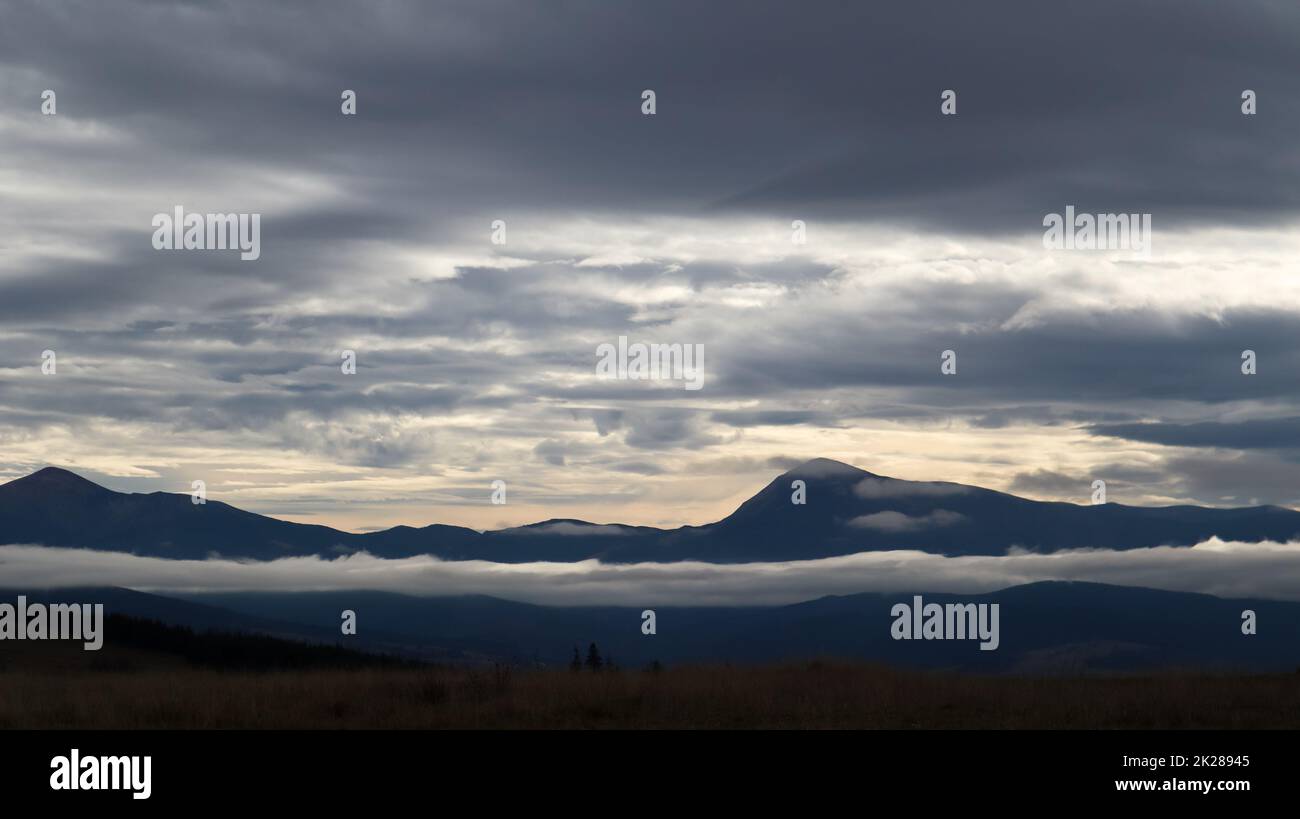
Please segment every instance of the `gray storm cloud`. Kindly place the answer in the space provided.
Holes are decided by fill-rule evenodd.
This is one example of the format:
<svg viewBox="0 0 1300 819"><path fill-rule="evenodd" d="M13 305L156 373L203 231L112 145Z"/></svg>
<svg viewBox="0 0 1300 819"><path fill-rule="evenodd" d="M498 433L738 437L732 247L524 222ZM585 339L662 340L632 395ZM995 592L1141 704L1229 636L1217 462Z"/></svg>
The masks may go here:
<svg viewBox="0 0 1300 819"><path fill-rule="evenodd" d="M1186 2L1174 9L1153 0L1097 0L1072 10L1068 27L1044 4L1020 0L980 6L959 2L876 4L753 2L619 4L589 1L542 8L524 0L360 5L343 2L164 4L145 2L51 4L5 0L0 60L16 78L2 87L10 97L34 99L47 86L66 94L63 110L112 125L119 140L139 140L165 160L203 157L208 167L259 162L299 170L319 168L318 153L330 157L353 193L351 206L333 203L301 221L297 232L326 236L343 227L370 235L408 235L419 228L405 215L414 200L443 213L500 202L513 207L622 208L668 211L801 211L955 227L1018 231L1071 190L1082 207L1104 211L1119 178L1125 207L1175 218L1248 220L1297 208L1294 134L1300 109L1283 103L1300 66L1300 13L1293 4ZM320 127L344 88L358 91L360 117L379 127ZM1247 131L1232 117L1247 86L1260 94L1261 121ZM944 123L936 114L943 89L957 90L959 117ZM657 90L660 110L652 120L639 116L640 93ZM444 194L432 201L417 194L432 184ZM171 171L172 162L154 162L155 173Z"/></svg>
<svg viewBox="0 0 1300 819"><path fill-rule="evenodd" d="M725 565L698 563L607 565L599 562L499 564L477 561L447 562L425 557L386 561L363 553L335 559L291 558L262 563L221 560L175 561L117 553L14 545L0 546L3 585L15 589L111 585L158 593L181 592L377 590L421 596L480 594L546 605L632 605L723 606L782 605L826 596L870 592L924 592L978 593L1041 580L1077 580L1236 597L1300 600L1300 543L1242 544L1213 539L1189 548L1164 547L1126 551L1084 550L1047 555L1022 553L993 557L945 557L912 551L873 552L819 560Z"/></svg>
<svg viewBox="0 0 1300 819"><path fill-rule="evenodd" d="M1072 9L1069 27L1041 2L969 3L695 2L534 4L525 1L189 3L0 0L0 134L5 146L0 242L0 476L16 477L48 464L72 466L115 486L175 492L199 475L240 506L354 527L427 522L453 489L430 478L446 471L507 473L532 498L579 498L564 514L669 525L699 489L663 490L670 478L729 481L687 514L694 523L718 518L754 477L747 464L780 457L903 451L913 478L971 480L1069 498L1087 470L1143 477L1109 484L1133 502L1300 503L1300 466L1292 439L1300 391L1294 223L1300 211L1295 77L1300 76L1300 8L1286 2L1195 0L1171 7L1155 0L1100 0ZM1035 253L1043 215L1073 204L1086 211L1153 212L1158 238L1154 265ZM593 348L627 333L708 347L707 388L696 395L592 379ZM253 264L214 254L152 252L150 218L179 204L191 210L262 213L264 255ZM979 472L979 456L954 465L944 444L881 442L879 431L930 431L965 423L980 432L1027 427L1058 434L1039 461ZM935 354L957 347L961 377L936 381ZM1243 382L1236 357L1247 346L1260 352L1259 377ZM508 245L490 245L487 226L498 217L510 224ZM357 351L357 375L339 379L339 350ZM604 510L654 493L658 510ZM340 115L340 90L357 90L358 116ZM939 116L940 93L958 92L958 116ZM1258 116L1238 113L1244 88L1259 93ZM58 91L58 115L39 114L42 90ZM807 220L807 245L790 245L791 219ZM57 351L59 375L42 377L39 354ZM657 91L658 114L641 116L640 93ZM445 508L456 523L498 524Z"/></svg>

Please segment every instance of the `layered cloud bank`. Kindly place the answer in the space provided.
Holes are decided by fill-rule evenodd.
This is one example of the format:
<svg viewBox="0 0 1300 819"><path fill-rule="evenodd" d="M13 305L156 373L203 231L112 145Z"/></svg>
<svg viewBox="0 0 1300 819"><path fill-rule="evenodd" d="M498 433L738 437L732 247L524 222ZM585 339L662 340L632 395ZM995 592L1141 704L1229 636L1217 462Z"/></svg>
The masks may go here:
<svg viewBox="0 0 1300 819"><path fill-rule="evenodd" d="M819 560L721 565L694 562L609 565L598 562L502 564L474 561L447 562L425 557L389 561L362 554L335 559L291 558L262 563L223 560L175 561L119 553L14 545L0 546L3 586L17 589L80 586L120 586L157 593L178 592L376 590L424 596L482 594L545 605L696 606L745 606L790 604L824 596L872 592L980 593L1041 580L1074 580L1241 597L1300 600L1300 543L1231 543L1214 539L1189 548L1164 547L1126 551L1086 550L1048 554L1011 553L1005 556L948 558L915 551L875 552Z"/></svg>
<svg viewBox="0 0 1300 819"><path fill-rule="evenodd" d="M651 3L405 2L43 3L0 0L0 198L0 324L0 479L50 464L72 467L116 489L187 492L201 478L213 497L246 508L349 529L442 521L487 529L555 516L672 526L721 519L771 466L825 454L897 477L952 480L1076 502L1099 477L1122 503L1300 504L1300 352L1293 343L1300 302L1297 256L1300 8L1279 2L1180 2L1177 27L1154 0L1098 0L1073 9L1066 28L1040 3L812 3ZM1152 260L1044 251L1042 218L1071 204L1090 211L1152 214ZM261 213L261 257L153 251L151 216L174 209ZM703 390L596 379L595 349L620 337L707 347ZM956 378L939 379L938 354L951 348L960 356ZM488 504L491 481L510 483L510 505ZM1256 377L1237 371L1243 348L1260 354ZM939 116L942 90L958 92L957 116ZM1238 112L1243 89L1258 93L1258 116ZM357 91L357 116L340 115L342 90ZM58 92L58 115L39 113L43 90ZM644 89L658 92L656 116L640 114ZM356 374L340 373L340 350L356 351ZM58 375L41 373L45 349L58 353ZM806 244L791 244L791 221L806 221ZM506 244L490 243L492 221L507 223Z"/></svg>

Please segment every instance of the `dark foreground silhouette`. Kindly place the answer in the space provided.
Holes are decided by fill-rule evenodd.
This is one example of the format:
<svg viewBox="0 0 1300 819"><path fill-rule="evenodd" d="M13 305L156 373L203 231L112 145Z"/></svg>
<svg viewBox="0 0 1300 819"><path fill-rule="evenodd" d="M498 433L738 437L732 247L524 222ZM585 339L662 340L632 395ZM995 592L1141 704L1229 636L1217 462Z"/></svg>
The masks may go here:
<svg viewBox="0 0 1300 819"><path fill-rule="evenodd" d="M898 671L885 668L828 662L784 666L671 668L660 671L534 671L503 668L261 672L222 672L203 670L79 672L58 677L28 672L0 673L0 728L57 729L323 729L484 728L562 729L593 728L650 729L846 728L867 729L1300 729L1300 675L1212 676L1171 674L1112 678L1023 678Z"/></svg>
<svg viewBox="0 0 1300 819"><path fill-rule="evenodd" d="M621 667L590 645L576 651L571 667L540 669L504 665L436 666L262 636L196 633L188 629L116 617L112 625L119 639L101 652L84 652L78 644L12 643L0 644L0 729L294 729L505 728L742 729L746 728L975 729L1273 729L1300 729L1300 673L1242 675L1166 672L1135 675L1050 677L919 671L831 660L781 664Z"/></svg>

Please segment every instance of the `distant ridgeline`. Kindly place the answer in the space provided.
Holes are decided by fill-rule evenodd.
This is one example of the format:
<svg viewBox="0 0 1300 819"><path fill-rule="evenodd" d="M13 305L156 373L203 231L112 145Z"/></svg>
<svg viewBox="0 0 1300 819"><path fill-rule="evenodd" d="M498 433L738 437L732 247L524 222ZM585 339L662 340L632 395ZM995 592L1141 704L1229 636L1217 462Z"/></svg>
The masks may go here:
<svg viewBox="0 0 1300 819"><path fill-rule="evenodd" d="M1131 507L1108 502L1084 505L1035 501L977 487L951 483L907 481L878 476L833 460L816 459L781 475L720 522L670 529L558 520L481 533L468 528L435 524L419 528L403 526L365 534L348 533L323 526L288 522L240 510L212 498L196 504L190 495L170 493L131 494L114 492L62 469L48 468L0 486L0 530L6 542L122 551L167 558L203 559L213 555L264 560L299 555L335 556L362 551L390 559L426 554L452 560L474 559L504 562L600 560L614 562L695 560L722 563L808 559L880 550L911 549L946 555L1000 555L1012 547L1044 552L1075 548L1126 549L1164 545L1189 546L1213 537L1243 541L1287 541L1300 536L1300 512L1273 506L1226 509L1189 506Z"/></svg>
<svg viewBox="0 0 1300 819"><path fill-rule="evenodd" d="M102 651L85 652L78 642L0 642L0 668L17 669L44 657L68 667L125 671L175 663L218 669L342 668L420 664L564 668L571 665L575 647L597 646L626 670L663 664L760 663L837 658L883 663L890 666L1033 674L1128 671L1160 668L1294 672L1300 669L1300 602L1225 599L1208 595L1078 582L1039 582L979 595L862 593L769 607L655 607L654 627L648 629L641 606L541 606L481 596L418 597L374 591L292 592L233 592L164 596L110 588L30 592L29 602L102 601L106 612ZM340 633L339 611L356 610L360 624L354 637Z"/></svg>

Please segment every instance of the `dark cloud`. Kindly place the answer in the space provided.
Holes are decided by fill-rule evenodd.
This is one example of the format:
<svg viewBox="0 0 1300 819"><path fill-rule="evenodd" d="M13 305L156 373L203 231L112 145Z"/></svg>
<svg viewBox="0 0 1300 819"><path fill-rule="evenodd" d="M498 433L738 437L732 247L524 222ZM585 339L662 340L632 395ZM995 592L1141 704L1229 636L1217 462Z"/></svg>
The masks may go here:
<svg viewBox="0 0 1300 819"><path fill-rule="evenodd" d="M1186 261L1187 235L1171 237L1158 284L1137 286L1133 268L1080 260L1076 271L990 249L972 237L1036 241L1043 214L1063 209L1154 213L1156 229L1278 226L1300 212L1300 11L1288 4L1106 0L1061 12L1036 2L847 4L774 2L539 5L495 0L445 3L49 3L0 0L0 119L14 207L0 209L0 414L6 447L48 438L52 456L77 441L97 441L136 468L172 479L178 442L196 449L307 453L341 465L429 474L437 463L473 470L527 462L533 470L604 470L629 479L609 496L639 496L640 480L691 468L745 476L806 461L793 435L848 436L871 423L925 430L963 424L989 435L1027 425L1108 446L1125 440L1148 455L1106 477L1162 497L1294 499L1249 471L1291 480L1300 371L1294 300L1264 293L1248 307L1231 297L1284 284L1291 247L1270 248L1196 309L1160 301L1238 261ZM156 252L149 245L151 216L174 207L263 213L263 256L254 265L231 254ZM705 345L704 391L591 378L596 346L619 338ZM1061 493L1066 477L1016 464L1012 488ZM1151 450L1184 446L1247 453L1217 474L1207 462ZM58 117L37 114L42 89L58 90ZM340 116L339 92L357 90L359 117ZM958 117L939 116L939 93L958 91ZM488 222L505 218L511 241L489 245ZM808 220L808 246L789 245L791 220ZM1240 350L1259 352L1259 375L1240 375ZM938 354L955 349L959 374L940 377ZM1259 92L1258 116L1238 113L1244 88ZM58 376L39 374L42 350L58 351ZM640 92L658 92L657 116L640 115ZM340 350L357 351L357 375L339 372ZM132 455L132 446L171 435L153 453Z"/></svg>
<svg viewBox="0 0 1300 819"><path fill-rule="evenodd" d="M1092 479L1079 475L1071 475L1052 470L1040 469L1015 475L1010 485L1011 492L1027 494L1031 496L1078 497L1085 497L1089 492Z"/></svg>
<svg viewBox="0 0 1300 819"><path fill-rule="evenodd" d="M1172 457L1165 464L1169 481L1182 496L1202 500L1207 503L1229 506L1279 505L1292 506L1300 505L1300 463L1261 452L1218 452L1211 454L1200 453Z"/></svg>
<svg viewBox="0 0 1300 819"><path fill-rule="evenodd" d="M1300 13L1285 3L1164 3L1111 0L1061 11L1025 0L981 7L959 2L896 3L870 9L830 2L697 4L676 0L651 4L576 3L553 9L517 2L265 4L6 3L0 61L39 80L40 88L9 90L13 99L34 100L43 86L58 88L63 115L104 121L133 134L164 165L197 156L216 166L249 158L328 174L354 194L348 208L322 208L294 233L329 240L343 235L399 238L420 228L403 214L467 209L549 207L643 209L665 212L738 210L1036 232L1043 214L1072 203L1089 210L1155 212L1164 225L1183 220L1260 220L1297 210L1296 176ZM343 123L338 114L339 92L356 89L362 116ZM1239 96L1246 87L1259 93L1260 115L1241 117ZM958 91L958 117L939 116L940 91ZM640 116L640 92L649 87L659 94L656 117Z"/></svg>
<svg viewBox="0 0 1300 819"><path fill-rule="evenodd" d="M764 411L729 411L715 412L711 414L712 420L731 426L746 427L764 425L794 425L833 421L830 416L810 411L800 410L766 410Z"/></svg>
<svg viewBox="0 0 1300 819"><path fill-rule="evenodd" d="M1291 450L1300 449L1300 416L1232 422L1169 423L1163 422L1094 425L1088 429L1092 434L1178 447Z"/></svg>

